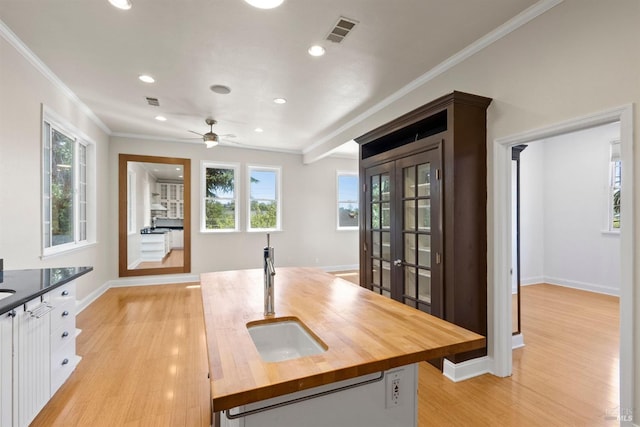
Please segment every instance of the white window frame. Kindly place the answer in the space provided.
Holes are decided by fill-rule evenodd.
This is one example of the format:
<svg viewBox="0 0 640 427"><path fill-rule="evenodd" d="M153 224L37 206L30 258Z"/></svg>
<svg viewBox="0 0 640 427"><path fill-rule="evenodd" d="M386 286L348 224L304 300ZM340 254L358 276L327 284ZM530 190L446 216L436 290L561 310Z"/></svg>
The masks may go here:
<svg viewBox="0 0 640 427"><path fill-rule="evenodd" d="M614 210L613 197L616 190L621 191L622 182L621 181L622 175L620 153L620 140L615 140L610 142L609 171L609 176L607 200L607 232L612 233L619 233L621 228L613 226L614 218ZM620 169L620 182L618 186L616 183L616 171Z"/></svg>
<svg viewBox="0 0 640 427"><path fill-rule="evenodd" d="M132 170L128 168L127 175L127 225L128 235L137 234L136 211L137 202L136 197L137 190L136 192L137 178L136 173Z"/></svg>
<svg viewBox="0 0 640 427"><path fill-rule="evenodd" d="M240 165L237 163L224 163L208 161L202 161L201 166L201 191L200 197L201 205L200 214L201 218L200 225L200 231L203 233L231 233L240 231L240 218L239 214L241 210L240 203L240 188L241 178ZM224 169L230 169L234 171L234 186L235 220L235 228L219 229L206 229L206 202L207 198L206 193L206 170L209 168Z"/></svg>
<svg viewBox="0 0 640 427"><path fill-rule="evenodd" d="M341 203L351 203L355 204L358 208L358 214L360 214L359 209L359 200L340 200L340 176L354 176L358 180L357 189L359 184L359 177L358 172L348 171L337 171L336 178L336 226L337 230L358 230L360 226L340 226L340 207Z"/></svg>
<svg viewBox="0 0 640 427"><path fill-rule="evenodd" d="M280 231L282 231L282 168L279 166L253 165L247 165L246 192L246 200L247 204L246 209L247 216L246 221L248 232ZM272 228L251 228L251 181L252 171L257 171L276 172L276 200L276 227Z"/></svg>
<svg viewBox="0 0 640 427"><path fill-rule="evenodd" d="M41 151L42 155L41 170L41 241L42 259L80 249L95 244L96 240L96 216L95 175L96 171L95 152L95 143L85 134L73 125L50 109L42 105L42 136ZM74 141L74 181L73 200L74 232L73 241L63 244L51 246L48 241L52 237L47 232L47 223L51 224L51 205L45 201L50 197L51 190L46 188L46 183L50 183L45 174L51 170L51 164L45 165L47 159L51 162L52 156L44 153L48 141L50 146L51 128L61 133ZM80 149L81 145L85 150L85 163L84 167L85 182L81 182L80 165ZM85 223L85 237L81 238L80 227L81 222ZM85 213L84 221L80 215L81 205L84 205ZM82 187L85 192L85 201L81 201ZM45 209L49 205L49 212ZM49 134L46 129L50 129Z"/></svg>

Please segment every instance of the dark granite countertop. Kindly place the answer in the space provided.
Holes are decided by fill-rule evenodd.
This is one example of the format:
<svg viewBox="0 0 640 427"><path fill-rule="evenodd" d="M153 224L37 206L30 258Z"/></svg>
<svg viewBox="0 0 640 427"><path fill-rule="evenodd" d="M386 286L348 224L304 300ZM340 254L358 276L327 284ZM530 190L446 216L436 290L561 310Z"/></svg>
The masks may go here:
<svg viewBox="0 0 640 427"><path fill-rule="evenodd" d="M146 228L141 230L140 234L162 234L170 232L176 230L183 230L183 227L173 226L162 226L164 227L150 228Z"/></svg>
<svg viewBox="0 0 640 427"><path fill-rule="evenodd" d="M0 274L0 291L5 290L11 290L16 291L11 296L0 299L0 314L7 312L49 291L65 284L93 270L93 267L65 267L63 268L50 268L23 270L6 270Z"/></svg>

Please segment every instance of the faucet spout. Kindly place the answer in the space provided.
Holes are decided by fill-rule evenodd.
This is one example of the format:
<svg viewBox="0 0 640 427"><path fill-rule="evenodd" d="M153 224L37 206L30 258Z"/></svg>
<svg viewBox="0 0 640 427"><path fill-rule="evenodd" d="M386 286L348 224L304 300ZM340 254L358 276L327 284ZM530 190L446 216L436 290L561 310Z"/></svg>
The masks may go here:
<svg viewBox="0 0 640 427"><path fill-rule="evenodd" d="M264 316L271 316L275 315L274 285L274 277L276 273L273 261L274 255L274 249L270 245L270 237L267 233L267 246L263 249L264 265Z"/></svg>

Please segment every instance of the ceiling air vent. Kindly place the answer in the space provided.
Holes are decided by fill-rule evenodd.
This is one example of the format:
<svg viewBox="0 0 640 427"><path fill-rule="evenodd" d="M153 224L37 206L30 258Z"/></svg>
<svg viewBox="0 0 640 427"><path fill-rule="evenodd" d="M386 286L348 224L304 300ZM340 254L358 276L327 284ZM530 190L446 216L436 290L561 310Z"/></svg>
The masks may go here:
<svg viewBox="0 0 640 427"><path fill-rule="evenodd" d="M147 103L152 106L159 106L159 100L156 98L150 97L146 97Z"/></svg>
<svg viewBox="0 0 640 427"><path fill-rule="evenodd" d="M329 33L326 38L328 40L333 42L338 43L342 42L344 38L348 35L358 22L352 19L340 17L334 27Z"/></svg>

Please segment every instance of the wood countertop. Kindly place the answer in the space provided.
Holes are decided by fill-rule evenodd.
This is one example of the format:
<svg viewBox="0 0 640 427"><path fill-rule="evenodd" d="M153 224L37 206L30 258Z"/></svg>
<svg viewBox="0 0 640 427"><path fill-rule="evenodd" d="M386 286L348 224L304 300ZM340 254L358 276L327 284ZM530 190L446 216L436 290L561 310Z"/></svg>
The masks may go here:
<svg viewBox="0 0 640 427"><path fill-rule="evenodd" d="M261 269L207 273L201 274L201 282L213 408L215 412L310 388L460 352L464 352L484 347L486 338L477 334L377 294L337 277L313 268L276 268L275 285L275 318L295 316L329 347L324 353L280 362L263 362L247 330L247 323L263 319L263 273Z"/></svg>

